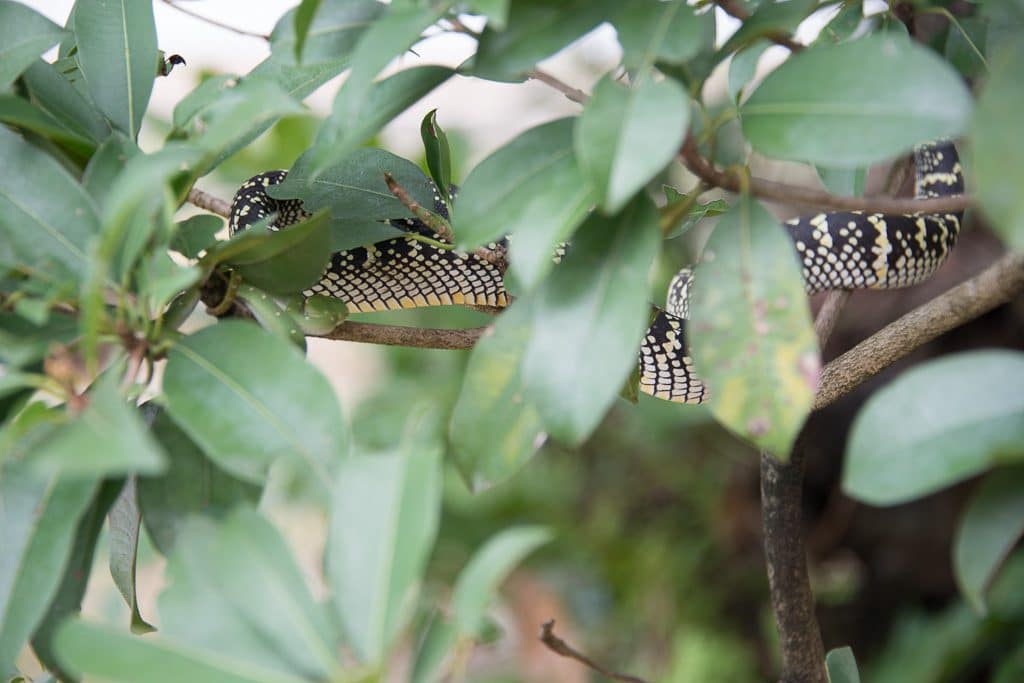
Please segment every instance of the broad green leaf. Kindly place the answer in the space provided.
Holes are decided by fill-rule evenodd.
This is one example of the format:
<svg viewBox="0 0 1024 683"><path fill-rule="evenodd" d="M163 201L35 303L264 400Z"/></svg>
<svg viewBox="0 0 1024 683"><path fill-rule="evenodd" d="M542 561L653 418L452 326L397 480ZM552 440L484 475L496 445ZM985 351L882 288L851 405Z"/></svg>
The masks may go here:
<svg viewBox="0 0 1024 683"><path fill-rule="evenodd" d="M507 529L494 536L473 556L456 581L452 599L455 619L460 631L464 636L479 637L485 623L485 613L498 587L512 570L533 550L552 539L552 533L544 527L523 526Z"/></svg>
<svg viewBox="0 0 1024 683"><path fill-rule="evenodd" d="M81 92L64 77L55 65L39 60L30 66L23 76L23 80L35 103L70 129L97 142L103 141L111 132L110 125L86 92Z"/></svg>
<svg viewBox="0 0 1024 683"><path fill-rule="evenodd" d="M510 0L473 0L470 4L470 12L477 13L483 15L487 18L487 25L498 31L502 31L506 28L508 19Z"/></svg>
<svg viewBox="0 0 1024 683"><path fill-rule="evenodd" d="M414 215L388 190L383 174L390 173L421 207L432 209L434 200L434 187L420 169L411 162L380 149L367 148L358 150L342 162L313 177L311 153L304 154L293 166L284 182L270 187L267 193L278 199L298 198L302 200L305 210L313 212L329 206L333 221L350 221L359 223L405 217Z"/></svg>
<svg viewBox="0 0 1024 683"><path fill-rule="evenodd" d="M1024 533L1024 466L996 469L984 479L975 491L958 525L953 552L954 570L961 592L978 614L985 615L987 611L985 592L999 567Z"/></svg>
<svg viewBox="0 0 1024 683"><path fill-rule="evenodd" d="M521 81L538 62L552 55L594 29L607 18L615 4L607 0L565 0L555 3L538 0L520 0L510 4L506 26L488 25L480 36L472 74L481 78L499 81Z"/></svg>
<svg viewBox="0 0 1024 683"><path fill-rule="evenodd" d="M864 185L867 173L867 168L832 168L820 166L815 168L824 186L830 193L843 196L862 196L864 192Z"/></svg>
<svg viewBox="0 0 1024 683"><path fill-rule="evenodd" d="M186 647L159 637L142 638L112 627L74 619L66 622L57 632L56 645L58 656L65 669L76 673L112 683L180 683L185 680L194 683L306 683L304 678L268 670L245 661L231 660L216 652L208 652Z"/></svg>
<svg viewBox="0 0 1024 683"><path fill-rule="evenodd" d="M991 218L993 226L1011 248L1024 249L1024 195L1019 191L1024 181L1024 143L1019 136L1006 134L1020 124L1013 114L1024 105L1024 45L1019 40L1011 43L992 58L990 75L981 94L970 131L974 178L976 183L980 209Z"/></svg>
<svg viewBox="0 0 1024 683"><path fill-rule="evenodd" d="M129 607L130 613L130 627L133 633L146 633L154 631L154 627L145 621L139 610L136 591L136 562L139 534L141 527L141 516L136 495L136 478L132 476L125 481L124 486L109 512L110 546L109 562L110 572L116 586Z"/></svg>
<svg viewBox="0 0 1024 683"><path fill-rule="evenodd" d="M261 327L278 337L294 345L305 354L306 349L305 334L292 313L298 313L299 309L295 304L272 296L261 290L243 282L237 287L236 296L239 301L243 303Z"/></svg>
<svg viewBox="0 0 1024 683"><path fill-rule="evenodd" d="M313 64L350 58L359 38L371 24L386 11L387 6L375 0L304 0L296 10L285 13L278 21L271 35L271 49L274 60L284 64Z"/></svg>
<svg viewBox="0 0 1024 683"><path fill-rule="evenodd" d="M7 250L15 262L4 264L43 278L62 281L70 277L79 278L86 269L88 244L99 231L96 209L89 197L71 175L52 158L5 127L0 127L0 228L6 248L0 247L0 259Z"/></svg>
<svg viewBox="0 0 1024 683"><path fill-rule="evenodd" d="M348 449L338 401L327 380L290 345L250 323L226 320L180 340L170 352L164 376L164 390L168 412L213 461L235 476L257 483L262 481L271 462L281 457L303 460L311 475L326 483Z"/></svg>
<svg viewBox="0 0 1024 683"><path fill-rule="evenodd" d="M124 484L123 479L107 479L98 489L91 502L83 513L73 534L73 545L59 586L45 615L32 635L32 650L45 667L63 680L74 680L69 674L61 669L54 650L54 637L57 629L65 619L80 612L83 599L93 565L93 557L98 537L106 519L106 514Z"/></svg>
<svg viewBox="0 0 1024 683"><path fill-rule="evenodd" d="M0 94L0 122L31 132L53 141L73 155L78 160L87 160L96 147L92 141L72 130L46 112L24 98L12 95Z"/></svg>
<svg viewBox="0 0 1024 683"><path fill-rule="evenodd" d="M182 650L192 650L206 658L252 666L261 671L300 676L305 680L340 680L336 650L339 637L325 610L314 600L284 538L269 521L251 507L238 507L218 523L207 517L194 517L184 525L168 560L169 588L160 596L161 635L176 642Z"/></svg>
<svg viewBox="0 0 1024 683"><path fill-rule="evenodd" d="M232 74L216 74L204 79L190 92L181 99L175 107L172 115L173 137L175 133L185 133L190 124L199 114L218 101L224 93L238 86L239 77Z"/></svg>
<svg viewBox="0 0 1024 683"><path fill-rule="evenodd" d="M371 112L370 105L374 78L392 59L399 56L419 40L421 33L441 18L451 1L444 1L431 6L392 5L384 16L377 19L360 37L351 58L352 70L335 97L331 114L323 124L311 152L311 176L316 177L351 154L359 142L345 134L352 121L359 121Z"/></svg>
<svg viewBox="0 0 1024 683"><path fill-rule="evenodd" d="M223 258L223 261L235 268L245 281L268 292L284 294L300 292L320 279L331 256L331 235L328 212L323 209L306 220L278 231L258 232L249 230L237 235L224 245L226 252L243 242L247 249ZM218 257L220 253L214 252L213 257Z"/></svg>
<svg viewBox="0 0 1024 683"><path fill-rule="evenodd" d="M447 136L437 121L437 110L433 109L427 114L421 123L421 137L424 145L426 161L431 177L441 196L442 200L449 209L451 204L449 189L452 183L451 154Z"/></svg>
<svg viewBox="0 0 1024 683"><path fill-rule="evenodd" d="M152 3L104 0L78 0L74 11L75 33L78 49L77 58L90 94L100 109L114 125L133 140L137 139L143 116L148 104L158 63L158 50Z"/></svg>
<svg viewBox="0 0 1024 683"><path fill-rule="evenodd" d="M849 646L831 649L826 656L826 666L829 683L860 683L860 677L853 651Z"/></svg>
<svg viewBox="0 0 1024 683"><path fill-rule="evenodd" d="M149 434L145 424L135 408L127 403L116 388L121 373L111 370L86 394L87 406L83 412L61 425L26 456L26 463L43 473L59 473L68 477L84 477L90 479L112 475L122 475L137 471L151 473L162 471L165 467L165 457L162 450Z"/></svg>
<svg viewBox="0 0 1024 683"><path fill-rule="evenodd" d="M124 169L129 159L141 154L141 150L131 141L121 133L115 133L106 138L89 160L82 177L82 185L93 199L101 213L106 206L106 200L110 193L111 189Z"/></svg>
<svg viewBox="0 0 1024 683"><path fill-rule="evenodd" d="M993 675L990 683L1014 683L1024 678L1024 645L1019 645L1007 656L1003 657Z"/></svg>
<svg viewBox="0 0 1024 683"><path fill-rule="evenodd" d="M710 409L717 420L744 439L786 461L793 442L810 410L819 379L820 362L800 269L790 238L778 221L754 200L744 198L720 219L705 248L703 261L695 271L687 335L696 371L710 389Z"/></svg>
<svg viewBox="0 0 1024 683"><path fill-rule="evenodd" d="M440 509L441 483L441 452L437 444L418 436L411 428L395 452L371 455L353 455L341 464L334 489L325 563L327 579L349 643L360 661L379 664L410 615L416 592L437 532Z"/></svg>
<svg viewBox="0 0 1024 683"><path fill-rule="evenodd" d="M546 435L538 410L528 401L524 391L520 365L530 334L529 301L521 301L499 316L493 330L480 339L470 354L461 391L452 413L450 428L450 439L456 464L473 491L480 491L505 480L521 468L545 442Z"/></svg>
<svg viewBox="0 0 1024 683"><path fill-rule="evenodd" d="M150 317L156 317L162 312L165 306L181 293L199 284L203 274L200 268L193 266L179 266L165 251L157 251L150 254L148 259L142 262L136 272L139 280L139 299Z"/></svg>
<svg viewBox="0 0 1024 683"><path fill-rule="evenodd" d="M764 51L773 44L767 40L756 42L734 54L730 60L728 74L728 90L730 99L737 102L742 94L749 95L748 86L756 74L759 61Z"/></svg>
<svg viewBox="0 0 1024 683"><path fill-rule="evenodd" d="M40 14L23 4L9 0L0 0L0 91L6 90L17 77L38 59L40 55L63 38L66 34L61 28Z"/></svg>
<svg viewBox="0 0 1024 683"><path fill-rule="evenodd" d="M791 0L784 2L776 2L769 0L760 4L751 15L729 39L720 51L726 54L747 46L763 37L769 37L775 35L784 35L793 33L799 24L818 4L818 0Z"/></svg>
<svg viewBox="0 0 1024 683"><path fill-rule="evenodd" d="M585 217L596 197L585 181L573 152L573 119L566 118L530 129L488 157L473 169L461 187L453 215L453 230L461 246L468 249L512 234L510 262L516 281L528 289L535 287L551 269L553 255L558 244L568 239Z"/></svg>
<svg viewBox="0 0 1024 683"><path fill-rule="evenodd" d="M33 471L22 463L7 460L0 472L0 564L0 676L6 677L15 673L14 660L44 615L51 599L57 590L73 544L72 535L96 488L96 479L62 477L58 474L47 476Z"/></svg>
<svg viewBox="0 0 1024 683"><path fill-rule="evenodd" d="M744 134L759 152L776 158L806 161L830 167L859 167L893 157L910 149L914 144L938 138L956 136L965 129L972 108L971 97L958 74L947 63L924 46L892 34L871 36L847 43L817 45L791 57L767 77L740 109Z"/></svg>
<svg viewBox="0 0 1024 683"><path fill-rule="evenodd" d="M631 0L622 4L621 9L613 19L619 42L623 50L623 64L629 69L646 68L658 61L671 64L681 64L696 55L702 46L707 24L714 21L714 12L706 12L699 16L684 0L672 0L668 2L651 2L647 0Z"/></svg>
<svg viewBox="0 0 1024 683"><path fill-rule="evenodd" d="M177 224L174 236L169 246L175 251L189 258L197 258L203 251L208 249L216 243L215 235L224 228L224 221L221 217L207 214L194 215Z"/></svg>
<svg viewBox="0 0 1024 683"><path fill-rule="evenodd" d="M1024 384L1024 353L992 350L960 353L924 363L904 373L869 399L854 420L843 470L843 490L853 498L875 505L892 505L912 500L952 485L998 464L1024 458L1024 394L1017 389Z"/></svg>
<svg viewBox="0 0 1024 683"><path fill-rule="evenodd" d="M569 444L579 444L589 436L617 396L619 389L637 362L639 343L648 319L647 274L659 247L658 215L652 202L641 194L616 216L592 215L579 230L563 263L532 293L532 331L523 360L522 372L527 400L536 405L549 434Z"/></svg>
<svg viewBox="0 0 1024 683"><path fill-rule="evenodd" d="M686 95L681 86L671 79L656 81L651 78L644 78L630 88L624 88L608 75L597 84L578 122L575 133L575 150L581 169L599 199L603 211L610 214L617 212L677 155L687 129L689 106Z"/></svg>
<svg viewBox="0 0 1024 683"><path fill-rule="evenodd" d="M235 505L258 502L261 491L260 487L240 480L227 473L205 456L199 446L162 410L153 421L152 432L168 455L169 467L161 476L141 476L137 481L138 500L147 532L155 547L165 556L169 556L188 518L192 515L202 515L218 519L224 517Z"/></svg>

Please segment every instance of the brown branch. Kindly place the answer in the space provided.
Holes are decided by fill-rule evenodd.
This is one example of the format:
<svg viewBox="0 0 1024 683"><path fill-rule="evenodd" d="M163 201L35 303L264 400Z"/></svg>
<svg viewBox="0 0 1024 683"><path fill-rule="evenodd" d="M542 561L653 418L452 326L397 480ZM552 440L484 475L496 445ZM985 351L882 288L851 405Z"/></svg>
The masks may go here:
<svg viewBox="0 0 1024 683"><path fill-rule="evenodd" d="M333 330L322 335L311 335L333 340L339 340L397 346L452 350L471 349L481 337L491 331L489 326L473 328L453 329L419 328L345 321Z"/></svg>
<svg viewBox="0 0 1024 683"><path fill-rule="evenodd" d="M1004 256L979 274L906 314L831 362L823 369L820 387L814 403L814 409L823 408L851 391L869 378L926 343L946 332L968 322L1009 301L1024 292L1024 253L1011 253Z"/></svg>
<svg viewBox="0 0 1024 683"><path fill-rule="evenodd" d="M585 104L589 98L588 94L562 81L556 77L540 69L534 68L527 72L527 77L534 80L541 82L559 91L569 99L580 104Z"/></svg>
<svg viewBox="0 0 1024 683"><path fill-rule="evenodd" d="M546 647L557 654L577 661L594 671L609 679L626 683L648 683L643 679L638 677L609 670L586 655L574 649L563 640L554 634L553 629L555 623L553 619L542 624L541 632L539 639Z"/></svg>
<svg viewBox="0 0 1024 683"><path fill-rule="evenodd" d="M161 0L165 4L185 14L202 21L237 34L261 39L267 41L271 40L269 35L252 32L232 26L202 15L175 3L170 0Z"/></svg>
<svg viewBox="0 0 1024 683"><path fill-rule="evenodd" d="M687 136L680 153L684 163L690 171L709 184L736 193L741 192L746 182L750 193L757 197L770 200L834 210L860 210L870 213L927 213L960 212L975 205L974 199L969 195L924 199L903 199L887 197L853 197L839 196L809 188L755 178L745 179L735 172L718 170L709 160L701 155L694 137Z"/></svg>
<svg viewBox="0 0 1024 683"><path fill-rule="evenodd" d="M842 310L850 296L851 292L847 290L834 290L829 292L818 311L814 322L816 335L818 339L819 348L823 351L837 324Z"/></svg>
<svg viewBox="0 0 1024 683"><path fill-rule="evenodd" d="M781 31L772 31L765 34L765 37L777 44L787 48L792 52L797 52L803 49L804 45L794 40L792 36L785 32ZM715 4L719 6L725 13L739 20L744 21L750 17L750 13L743 7L730 0L715 0Z"/></svg>
<svg viewBox="0 0 1024 683"><path fill-rule="evenodd" d="M225 218L229 217L230 211L230 204L223 200L194 187L188 192L187 201L195 206Z"/></svg>

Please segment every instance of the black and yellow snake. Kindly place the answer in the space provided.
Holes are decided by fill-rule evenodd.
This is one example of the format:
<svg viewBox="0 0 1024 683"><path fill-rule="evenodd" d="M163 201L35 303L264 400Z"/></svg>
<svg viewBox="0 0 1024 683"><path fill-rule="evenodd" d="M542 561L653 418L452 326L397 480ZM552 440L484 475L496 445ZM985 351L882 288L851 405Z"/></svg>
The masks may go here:
<svg viewBox="0 0 1024 683"><path fill-rule="evenodd" d="M785 222L802 265L806 291L810 294L832 289L895 288L917 284L930 277L947 258L959 235L962 213L894 215L841 210L798 218ZM321 293L342 299L352 311L367 312L442 305L506 306L512 301L504 287L503 274L495 265L475 254L440 248L418 239L400 237L334 253L320 281L304 292L308 296ZM640 390L671 402L701 403L707 395L706 388L694 372L684 339L689 271L684 269L671 281L665 310L657 313L640 347ZM271 171L249 178L234 196L228 225L232 235L274 214L272 226L282 228L309 216L298 199L278 200L267 195L267 187L284 181L286 171ZM962 170L955 147L950 143L919 146L915 151L915 197L930 198L962 194L964 185ZM397 219L390 224L408 232L435 239L439 236L417 219ZM446 211L438 196L436 210L447 218Z"/></svg>

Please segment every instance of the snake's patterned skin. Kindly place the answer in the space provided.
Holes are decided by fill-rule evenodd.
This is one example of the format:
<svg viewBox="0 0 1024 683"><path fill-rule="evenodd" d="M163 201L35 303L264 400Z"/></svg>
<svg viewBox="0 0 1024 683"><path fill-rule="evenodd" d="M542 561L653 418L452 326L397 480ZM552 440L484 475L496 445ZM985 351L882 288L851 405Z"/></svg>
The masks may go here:
<svg viewBox="0 0 1024 683"><path fill-rule="evenodd" d="M831 289L894 288L909 286L925 281L946 260L959 235L962 213L893 215L854 211L822 213L785 222L803 267L806 291L810 294ZM368 312L443 305L506 306L512 301L505 289L501 270L475 254L439 248L412 237L400 237L334 253L321 279L303 294L326 294L343 300L352 311ZM678 273L669 287L665 310L657 312L642 342L639 354L641 391L658 398L681 403L701 403L709 396L705 385L694 372L685 341L685 323L691 272L687 268ZM250 178L235 194L228 225L232 235L272 215L272 229L289 226L309 216L299 200L277 200L267 195L267 187L284 181L286 171L270 171ZM916 180L915 195L919 198L950 196L963 193L963 176L957 152L951 142L917 147L915 151ZM389 223L409 233L441 241L441 237L417 219L396 219ZM447 210L439 196L435 196L435 211L447 218ZM492 250L504 244L490 244Z"/></svg>
<svg viewBox="0 0 1024 683"><path fill-rule="evenodd" d="M806 291L811 294L834 289L888 289L915 285L927 279L944 263L958 238L962 217L961 213L894 215L857 211L823 213L789 220L785 223L803 268ZM687 310L686 290L691 281L690 270L682 270L670 284L665 310L657 314L646 335L640 351L641 377L639 390L658 398L681 403L701 403L708 398L707 388L694 371L691 358L687 355L684 329ZM962 170L955 147L950 143L922 145L915 149L915 197L932 198L962 194L964 189Z"/></svg>

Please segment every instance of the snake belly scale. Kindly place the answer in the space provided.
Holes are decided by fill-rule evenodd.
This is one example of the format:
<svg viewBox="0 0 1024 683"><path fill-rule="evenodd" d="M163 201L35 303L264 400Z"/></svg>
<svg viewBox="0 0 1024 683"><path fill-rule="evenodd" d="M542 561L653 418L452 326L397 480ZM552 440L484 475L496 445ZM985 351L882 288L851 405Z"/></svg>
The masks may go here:
<svg viewBox="0 0 1024 683"><path fill-rule="evenodd" d="M886 214L839 210L789 220L784 224L793 242L808 294L835 289L887 289L915 285L927 279L944 263L957 240L962 220L961 213L925 214ZM320 280L303 294L326 294L342 300L354 311L367 312L447 305L507 306L511 301L498 268L475 254L437 247L416 237L444 241L418 219L395 219L389 223L413 236L400 237L334 253ZM700 403L708 397L707 388L694 370L686 345L687 289L692 277L686 268L675 276L667 293L665 310L658 310L642 341L639 353L641 391L658 398L679 403ZM272 229L284 228L307 217L300 200L278 200L268 196L267 187L284 181L286 171L270 171L251 178L235 193L228 225L232 235L270 216ZM964 185L961 165L953 143L935 143L915 148L915 196L922 199L962 194ZM440 197L435 197L435 211L447 218L447 211Z"/></svg>

